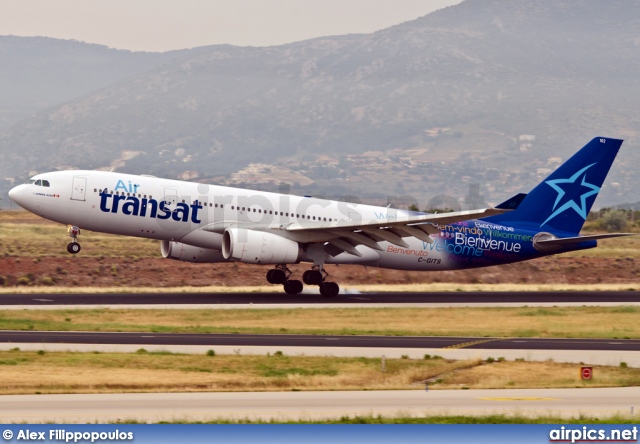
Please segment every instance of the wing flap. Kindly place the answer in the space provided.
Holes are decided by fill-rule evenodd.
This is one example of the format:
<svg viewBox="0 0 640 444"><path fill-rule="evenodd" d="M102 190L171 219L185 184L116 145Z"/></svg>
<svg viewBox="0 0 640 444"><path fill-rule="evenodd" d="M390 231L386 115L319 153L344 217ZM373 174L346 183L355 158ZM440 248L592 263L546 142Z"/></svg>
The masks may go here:
<svg viewBox="0 0 640 444"><path fill-rule="evenodd" d="M347 230L356 230L402 227L408 225L415 225L427 223L431 223L446 224L491 216L504 213L506 210L491 208L485 209L450 213L428 214L382 221L376 220L369 222L337 222L328 224L308 225L295 222L283 228L288 231L324 231Z"/></svg>

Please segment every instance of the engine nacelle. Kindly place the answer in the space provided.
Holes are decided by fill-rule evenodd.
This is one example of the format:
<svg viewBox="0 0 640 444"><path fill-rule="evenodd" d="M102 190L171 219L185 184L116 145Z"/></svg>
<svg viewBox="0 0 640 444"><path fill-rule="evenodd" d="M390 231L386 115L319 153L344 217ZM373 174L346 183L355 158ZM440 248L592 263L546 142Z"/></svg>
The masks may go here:
<svg viewBox="0 0 640 444"><path fill-rule="evenodd" d="M222 254L225 259L235 260L246 263L263 264L290 264L299 262L301 251L300 245L295 241L270 233L239 228L227 228L224 233L222 243Z"/></svg>
<svg viewBox="0 0 640 444"><path fill-rule="evenodd" d="M220 251L212 249L207 249L176 242L163 240L161 243L161 253L164 258L197 263L207 263L228 262L228 260L224 258Z"/></svg>

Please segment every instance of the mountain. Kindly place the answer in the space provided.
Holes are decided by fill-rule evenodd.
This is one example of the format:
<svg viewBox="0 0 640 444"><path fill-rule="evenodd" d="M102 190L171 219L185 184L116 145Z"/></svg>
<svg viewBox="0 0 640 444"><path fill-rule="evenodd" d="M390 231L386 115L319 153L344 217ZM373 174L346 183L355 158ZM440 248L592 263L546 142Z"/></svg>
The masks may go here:
<svg viewBox="0 0 640 444"><path fill-rule="evenodd" d="M0 36L0 117L0 129L5 129L30 114L95 91L113 83L154 68L166 62L173 60L190 51L176 51L164 53L134 52L109 48L105 46L80 42L41 37Z"/></svg>
<svg viewBox="0 0 640 444"><path fill-rule="evenodd" d="M640 3L621 0L467 0L460 4L372 34L326 37L269 48L211 46L40 113L0 133L0 177L23 180L33 172L64 168L116 168L121 171L239 184L259 182L277 167L305 177L293 183L293 192L358 194L365 197L412 194L421 207L436 195L469 196L477 183L484 198L494 202L535 185L547 172L595 136L602 135L627 139L611 174L616 182L603 187L599 202L608 203L637 200L635 180L640 162L639 141L640 67Z"/></svg>

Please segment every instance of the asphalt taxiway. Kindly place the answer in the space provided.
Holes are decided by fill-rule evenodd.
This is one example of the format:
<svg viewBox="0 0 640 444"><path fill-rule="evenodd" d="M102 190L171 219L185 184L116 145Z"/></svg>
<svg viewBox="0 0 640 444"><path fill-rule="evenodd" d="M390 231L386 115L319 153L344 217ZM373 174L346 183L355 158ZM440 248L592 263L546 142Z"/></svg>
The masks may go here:
<svg viewBox="0 0 640 444"><path fill-rule="evenodd" d="M3 395L0 399L0 417L6 422L100 423L133 420L150 422L165 421L212 421L224 419L237 420L305 420L338 418L343 416L374 415L412 417L430 415L460 415L517 414L525 416L553 415L567 418L580 416L607 417L616 414L635 415L640 404L640 387L579 389L448 390L426 390L422 387L416 390L396 391L269 392L165 393L112 394Z"/></svg>
<svg viewBox="0 0 640 444"><path fill-rule="evenodd" d="M242 335L137 333L4 331L0 333L0 350L9 350L17 347L23 350L65 351L86 352L94 351L107 352L135 352L142 349L152 352L166 352L190 354L203 354L213 349L218 354L264 355L280 352L290 356L318 356L388 358L401 358L422 359L426 354L441 356L448 359L473 359L504 358L508 360L547 361L617 366L622 362L631 367L640 367L640 340L600 340L578 339L526 338L419 337L287 335Z"/></svg>

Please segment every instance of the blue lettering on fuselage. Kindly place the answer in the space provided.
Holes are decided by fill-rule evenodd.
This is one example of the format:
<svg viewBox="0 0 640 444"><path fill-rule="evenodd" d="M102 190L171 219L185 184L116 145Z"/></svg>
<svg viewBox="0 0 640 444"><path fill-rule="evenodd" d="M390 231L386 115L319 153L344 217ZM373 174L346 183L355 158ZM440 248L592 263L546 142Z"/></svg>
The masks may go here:
<svg viewBox="0 0 640 444"><path fill-rule="evenodd" d="M176 208L172 210L166 207L167 203L164 200L159 202L153 199L139 198L134 196L114 195L103 191L101 194L100 207L101 211L107 213L120 213L126 215L154 218L162 220L171 218L173 220L179 222L186 222L199 223L202 221L198 217L198 211L204 207L196 200L193 204L179 203L176 204Z"/></svg>
<svg viewBox="0 0 640 444"><path fill-rule="evenodd" d="M118 181L114 189L115 191L121 190L125 192L136 193L137 193L137 191L140 186L140 184L132 184L131 181L128 181L128 185L125 184L123 180L118 180Z"/></svg>

